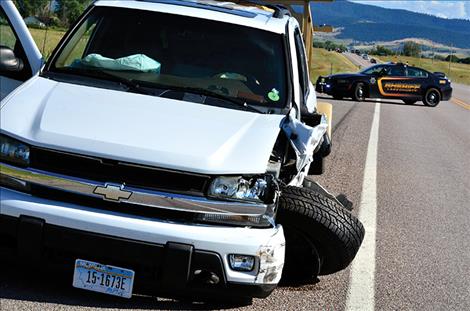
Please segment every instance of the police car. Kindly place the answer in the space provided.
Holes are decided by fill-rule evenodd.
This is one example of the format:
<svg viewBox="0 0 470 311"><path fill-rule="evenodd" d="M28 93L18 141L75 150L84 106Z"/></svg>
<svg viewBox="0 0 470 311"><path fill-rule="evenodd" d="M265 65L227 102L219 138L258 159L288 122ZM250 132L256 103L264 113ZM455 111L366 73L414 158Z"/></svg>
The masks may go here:
<svg viewBox="0 0 470 311"><path fill-rule="evenodd" d="M442 101L450 100L452 93L451 81L442 73L437 72L432 73L420 68L410 66L400 63L388 63L375 65L364 70L358 73L336 74L325 77L320 76L317 81L316 86L316 91L320 93L325 93L332 96L336 99L341 99L346 97L350 97L356 101L362 101L368 98L374 98L397 99L403 100L406 104L413 104L421 100L426 106L435 107Z"/></svg>

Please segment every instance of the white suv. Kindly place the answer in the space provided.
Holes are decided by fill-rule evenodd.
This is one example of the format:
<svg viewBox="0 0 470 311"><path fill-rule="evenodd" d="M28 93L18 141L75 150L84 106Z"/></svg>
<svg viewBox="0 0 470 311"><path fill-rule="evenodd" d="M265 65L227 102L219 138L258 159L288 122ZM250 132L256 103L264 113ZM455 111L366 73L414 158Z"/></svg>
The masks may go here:
<svg viewBox="0 0 470 311"><path fill-rule="evenodd" d="M9 47L2 43L0 71L3 90L7 92L29 76L34 76L1 101L1 193L0 232L9 243L29 265L40 264L45 258L62 262L74 272L73 283L76 287L129 298L135 288L170 296L203 298L207 296L244 298L268 296L278 283L283 269L286 244L281 220L275 218L279 208L295 213L295 200L292 206L279 198L286 192L286 199L294 186L302 187L306 174L321 171L322 159L329 151L328 120L318 112L314 89L309 80L303 43L298 23L282 8L209 1L98 1L93 3L64 37L46 64L42 67L40 55L11 1L1 1L2 14L15 34L16 44ZM322 248L321 232L299 225L319 241L316 252L319 261L306 265L322 273L321 262L336 262L331 266L323 265L325 274L347 267L362 241L362 227L353 217L334 206L332 210L357 227L356 244L345 246L348 252L344 257L324 253L336 245ZM293 227L289 215L284 215L288 226ZM293 250L292 267L299 258ZM314 244L304 243L309 254Z"/></svg>

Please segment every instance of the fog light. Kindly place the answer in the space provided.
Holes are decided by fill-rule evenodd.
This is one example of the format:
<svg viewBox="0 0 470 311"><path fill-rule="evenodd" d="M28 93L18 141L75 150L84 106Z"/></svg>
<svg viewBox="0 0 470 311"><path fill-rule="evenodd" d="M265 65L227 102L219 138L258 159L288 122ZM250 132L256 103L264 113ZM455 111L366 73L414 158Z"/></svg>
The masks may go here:
<svg viewBox="0 0 470 311"><path fill-rule="evenodd" d="M245 271L245 272L253 270L255 265L255 257L253 256L234 254L230 254L229 257L229 261L231 269L237 271Z"/></svg>

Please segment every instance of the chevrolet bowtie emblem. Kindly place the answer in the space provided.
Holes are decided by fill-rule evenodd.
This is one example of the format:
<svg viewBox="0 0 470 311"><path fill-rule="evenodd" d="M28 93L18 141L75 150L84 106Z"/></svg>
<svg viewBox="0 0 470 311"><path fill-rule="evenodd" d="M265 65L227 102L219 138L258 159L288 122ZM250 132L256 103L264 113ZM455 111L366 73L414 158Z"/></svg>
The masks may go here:
<svg viewBox="0 0 470 311"><path fill-rule="evenodd" d="M132 194L132 192L124 190L123 189L124 185L119 185L105 184L105 186L98 186L94 189L93 193L101 195L103 196L105 200L117 201L121 201L123 199L129 199Z"/></svg>

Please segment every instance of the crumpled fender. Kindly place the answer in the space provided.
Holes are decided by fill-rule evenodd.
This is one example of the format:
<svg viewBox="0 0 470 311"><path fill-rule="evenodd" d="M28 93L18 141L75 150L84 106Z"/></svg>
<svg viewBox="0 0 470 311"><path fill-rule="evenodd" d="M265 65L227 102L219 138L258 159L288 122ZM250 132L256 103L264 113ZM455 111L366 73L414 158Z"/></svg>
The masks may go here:
<svg viewBox="0 0 470 311"><path fill-rule="evenodd" d="M313 161L313 153L322 141L324 135L328 129L328 123L326 117L323 116L320 124L314 127L311 127L303 123L296 118L296 113L294 109L292 109L281 124L282 129L289 139L290 143L294 150L297 156L296 168L299 172L306 166Z"/></svg>

